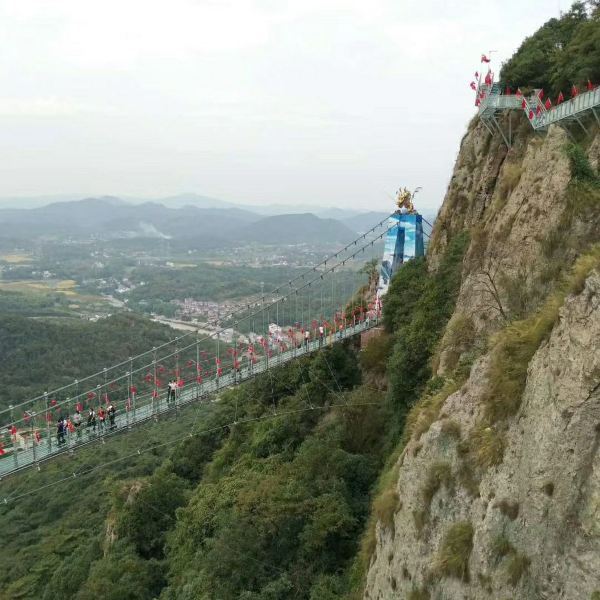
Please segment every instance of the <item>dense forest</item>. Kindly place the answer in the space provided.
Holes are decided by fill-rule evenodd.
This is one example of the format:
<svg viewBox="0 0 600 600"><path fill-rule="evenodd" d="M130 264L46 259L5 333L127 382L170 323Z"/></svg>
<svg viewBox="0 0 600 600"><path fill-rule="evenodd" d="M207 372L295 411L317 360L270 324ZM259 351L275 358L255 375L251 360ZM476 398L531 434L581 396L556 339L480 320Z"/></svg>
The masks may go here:
<svg viewBox="0 0 600 600"><path fill-rule="evenodd" d="M429 380L428 361L455 302L466 238L455 238L438 270L430 273L424 258L407 264L394 279L385 309L385 331L361 350L355 343L335 346L222 394L219 402L186 409L178 418L149 425L145 430L113 439L104 446L53 462L40 473L28 473L2 482L2 496L9 500L0 507L0 558L4 567L0 582L0 599L25 598L198 598L262 600L349 598L360 585L369 551L372 526L368 525L371 502L385 464L395 456L406 413ZM33 354L52 341L50 332L30 337L24 325L16 322L21 356ZM72 352L100 359L85 335L64 336ZM105 334L124 343L130 329L107 321ZM147 345L164 334L138 328ZM92 467L93 471L72 479L68 474ZM39 488L61 480L60 485Z"/></svg>
<svg viewBox="0 0 600 600"><path fill-rule="evenodd" d="M503 86L509 86L514 90L520 87L523 93L540 87L554 100L561 91L568 99L573 85L584 91L589 80L596 85L600 84L600 6L596 0L585 2L575 2L570 9L559 18L552 18L530 37L526 38L518 50L503 66L500 76Z"/></svg>

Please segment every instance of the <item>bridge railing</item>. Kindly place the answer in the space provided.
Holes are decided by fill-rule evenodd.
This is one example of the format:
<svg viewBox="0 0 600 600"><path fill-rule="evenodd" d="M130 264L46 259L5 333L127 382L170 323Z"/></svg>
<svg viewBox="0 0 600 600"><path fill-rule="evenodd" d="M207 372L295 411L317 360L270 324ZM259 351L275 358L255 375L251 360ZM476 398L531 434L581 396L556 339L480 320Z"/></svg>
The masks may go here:
<svg viewBox="0 0 600 600"><path fill-rule="evenodd" d="M134 405L115 415L114 424L107 418L103 426L97 422L93 427L82 424L77 430L68 432L60 439L53 430L49 435L46 430L40 433L39 440L32 435L25 447L14 446L12 450L0 457L0 478L34 466L39 466L44 462L55 457L73 452L90 444L105 440L116 434L174 411L193 402L205 401L214 396L220 391L247 381L269 370L283 365L291 361L352 337L379 325L380 314L376 312L363 319L349 323L343 328L336 331L332 330L322 337L317 336L271 356L265 355L256 364L249 362L237 369L231 369L219 376L215 376L199 384L192 379L187 380L174 399L169 401L166 393L161 393L159 397L140 397Z"/></svg>
<svg viewBox="0 0 600 600"><path fill-rule="evenodd" d="M562 120L573 118L600 106L600 88L595 88L597 89L584 92L544 112L540 116L539 124L537 124L537 128L545 127Z"/></svg>
<svg viewBox="0 0 600 600"><path fill-rule="evenodd" d="M496 84L490 85L483 84L477 89L478 96L482 91L485 95L478 107L478 114L483 120L491 119L497 111L523 109L533 129L538 130L547 128L551 124L569 120L577 117L600 107L600 88L580 93L575 97L550 108L546 108L544 103L539 96L540 90L536 90L530 97L502 94Z"/></svg>

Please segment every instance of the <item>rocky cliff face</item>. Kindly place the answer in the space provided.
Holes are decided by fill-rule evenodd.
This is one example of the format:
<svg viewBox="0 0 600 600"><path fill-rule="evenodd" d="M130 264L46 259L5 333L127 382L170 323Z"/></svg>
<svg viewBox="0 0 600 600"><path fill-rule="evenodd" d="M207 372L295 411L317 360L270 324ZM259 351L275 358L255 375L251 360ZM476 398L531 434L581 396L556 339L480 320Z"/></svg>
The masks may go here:
<svg viewBox="0 0 600 600"><path fill-rule="evenodd" d="M566 151L567 133L552 127L545 137L534 137L523 126L510 153L474 122L462 142L455 170L435 228L429 259L434 269L451 236L469 228L472 240L463 265L463 280L456 309L437 353L434 369L459 390L446 394L425 427L415 427L398 463L397 502L393 523L377 524L377 547L370 564L364 598L453 599L600 599L600 306L600 273L597 259L589 263L580 284L557 296L561 276L570 269L577 255L598 240L600 206L583 202L573 188L571 168ZM523 385L509 389L503 401L490 386L494 362L523 370ZM527 328L511 328L513 344L498 363L498 342L491 334L508 329L511 322L528 317ZM597 165L600 153L600 138L586 141L590 164ZM456 370L470 356L470 371L460 380ZM521 348L539 337L529 355ZM549 295L562 306L549 307ZM551 320L544 316L549 309L557 312ZM546 334L536 333L545 322Z"/></svg>

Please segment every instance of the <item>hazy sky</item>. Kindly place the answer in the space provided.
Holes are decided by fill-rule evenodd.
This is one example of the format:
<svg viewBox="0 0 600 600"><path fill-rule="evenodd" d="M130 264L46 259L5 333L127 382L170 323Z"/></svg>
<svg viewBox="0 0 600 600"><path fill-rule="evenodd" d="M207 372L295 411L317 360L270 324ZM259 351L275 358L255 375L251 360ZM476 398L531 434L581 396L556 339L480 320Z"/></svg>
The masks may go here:
<svg viewBox="0 0 600 600"><path fill-rule="evenodd" d="M461 139L474 109L469 84L482 52L494 49L494 67L513 52L525 36L570 5L564 0L457 0L263 0L0 0L0 196L74 193L156 197L190 191L243 203L302 203L384 209L392 207L388 195L401 185L423 186L420 207L429 208L440 204Z"/></svg>

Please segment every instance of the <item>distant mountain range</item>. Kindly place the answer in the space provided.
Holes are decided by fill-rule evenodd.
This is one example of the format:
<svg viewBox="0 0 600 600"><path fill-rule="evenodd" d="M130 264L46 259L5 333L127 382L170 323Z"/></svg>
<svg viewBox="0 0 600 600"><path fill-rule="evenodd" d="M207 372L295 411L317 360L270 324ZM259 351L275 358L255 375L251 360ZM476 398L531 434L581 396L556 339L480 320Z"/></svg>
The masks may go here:
<svg viewBox="0 0 600 600"><path fill-rule="evenodd" d="M16 241L22 240L31 242L38 239L61 238L85 239L90 237L119 240L136 239L171 239L177 246L202 248L227 245L236 240L245 243L285 244L316 243L325 241L346 243L384 219L388 213L347 211L343 209L322 209L318 215L296 206L293 214L267 214L191 193L152 202L134 202L110 196L71 201L61 201L34 208L0 208L0 239Z"/></svg>
<svg viewBox="0 0 600 600"><path fill-rule="evenodd" d="M150 203L161 204L168 208L182 208L188 206L205 209L211 208L226 209L236 209L247 211L266 216L289 214L292 209L294 213L312 213L323 218L331 218L342 220L362 214L366 211L333 207L326 207L311 205L288 205L280 204L258 205L250 205L235 203L193 193L186 193L162 198L143 198L126 196L119 198L108 196L100 196L101 199L117 201L128 204L137 205ZM0 198L0 209L27 209L40 208L53 204L80 200L82 196L70 195L56 195L54 196L19 197L8 197Z"/></svg>
<svg viewBox="0 0 600 600"><path fill-rule="evenodd" d="M66 202L57 202L46 206L29 209L0 209L0 236L32 241L43 238L69 237L75 239L94 237L106 239L161 238L192 246L225 245L233 242L277 244L315 243L320 241L347 242L355 237L355 231L340 221L332 219L323 219L311 213L264 216L238 208L201 208L189 204L181 197L171 203L182 203L181 207L175 208L154 202L132 204L117 198L105 197Z"/></svg>

